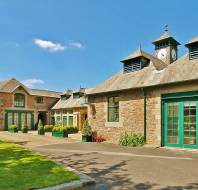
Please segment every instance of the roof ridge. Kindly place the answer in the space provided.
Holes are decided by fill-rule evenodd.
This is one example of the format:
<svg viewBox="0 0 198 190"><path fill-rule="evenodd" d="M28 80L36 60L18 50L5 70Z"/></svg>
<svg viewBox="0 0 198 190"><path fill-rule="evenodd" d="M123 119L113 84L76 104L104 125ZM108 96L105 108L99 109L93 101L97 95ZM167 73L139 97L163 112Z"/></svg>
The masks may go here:
<svg viewBox="0 0 198 190"><path fill-rule="evenodd" d="M42 89L30 88L28 89L33 90L46 91L50 92L63 93L61 92L50 90Z"/></svg>

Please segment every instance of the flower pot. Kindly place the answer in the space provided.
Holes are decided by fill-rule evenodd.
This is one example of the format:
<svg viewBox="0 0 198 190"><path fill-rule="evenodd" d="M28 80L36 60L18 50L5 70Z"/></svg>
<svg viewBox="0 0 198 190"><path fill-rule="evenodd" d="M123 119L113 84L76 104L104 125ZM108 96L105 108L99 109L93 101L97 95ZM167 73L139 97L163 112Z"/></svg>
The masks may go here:
<svg viewBox="0 0 198 190"><path fill-rule="evenodd" d="M27 128L23 128L21 129L22 133L28 133L28 129Z"/></svg>
<svg viewBox="0 0 198 190"><path fill-rule="evenodd" d="M8 129L9 132L14 133L18 133L18 129L16 128L12 128L14 129Z"/></svg>
<svg viewBox="0 0 198 190"><path fill-rule="evenodd" d="M82 135L82 142L92 142L92 135Z"/></svg>
<svg viewBox="0 0 198 190"><path fill-rule="evenodd" d="M44 129L38 129L38 135L45 135L45 133Z"/></svg>
<svg viewBox="0 0 198 190"><path fill-rule="evenodd" d="M64 137L62 138L68 137L68 134L63 132L52 132L52 136L57 137Z"/></svg>

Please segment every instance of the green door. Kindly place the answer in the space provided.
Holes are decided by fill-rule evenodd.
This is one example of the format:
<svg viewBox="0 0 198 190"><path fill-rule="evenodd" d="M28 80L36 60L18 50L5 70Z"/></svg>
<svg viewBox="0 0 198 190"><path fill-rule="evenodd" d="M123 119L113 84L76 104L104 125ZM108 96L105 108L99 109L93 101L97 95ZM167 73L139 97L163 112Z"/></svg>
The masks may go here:
<svg viewBox="0 0 198 190"><path fill-rule="evenodd" d="M198 132L197 128L198 124L198 111L197 113L198 105L198 100L195 98L179 98L177 99L173 99L164 101L163 104L163 142L164 146L174 147L187 148L198 148Z"/></svg>

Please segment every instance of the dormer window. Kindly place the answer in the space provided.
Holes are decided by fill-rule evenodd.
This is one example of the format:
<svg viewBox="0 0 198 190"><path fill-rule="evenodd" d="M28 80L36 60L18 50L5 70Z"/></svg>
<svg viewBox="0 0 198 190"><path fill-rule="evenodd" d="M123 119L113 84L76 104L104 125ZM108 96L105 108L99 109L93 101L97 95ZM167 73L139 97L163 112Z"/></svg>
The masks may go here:
<svg viewBox="0 0 198 190"><path fill-rule="evenodd" d="M198 59L198 44L195 44L190 47L189 48L189 58L190 60L197 59Z"/></svg>
<svg viewBox="0 0 198 190"><path fill-rule="evenodd" d="M25 95L20 93L16 93L15 95L14 93L14 107L25 107Z"/></svg>
<svg viewBox="0 0 198 190"><path fill-rule="evenodd" d="M76 99L80 98L80 93L73 93L73 98Z"/></svg>
<svg viewBox="0 0 198 190"><path fill-rule="evenodd" d="M36 97L36 103L39 104L43 104L44 102L44 101L43 97Z"/></svg>
<svg viewBox="0 0 198 190"><path fill-rule="evenodd" d="M61 95L61 100L66 100L67 99L66 95Z"/></svg>
<svg viewBox="0 0 198 190"><path fill-rule="evenodd" d="M149 65L149 60L143 57L139 57L141 58L135 58L137 59L130 60L124 63L124 73L127 73L136 71L140 70Z"/></svg>
<svg viewBox="0 0 198 190"><path fill-rule="evenodd" d="M190 60L197 59L198 59L198 36L196 37L185 44L185 45L189 50L189 58Z"/></svg>
<svg viewBox="0 0 198 190"><path fill-rule="evenodd" d="M73 93L73 98L76 99L83 97L85 94L84 92L80 91Z"/></svg>

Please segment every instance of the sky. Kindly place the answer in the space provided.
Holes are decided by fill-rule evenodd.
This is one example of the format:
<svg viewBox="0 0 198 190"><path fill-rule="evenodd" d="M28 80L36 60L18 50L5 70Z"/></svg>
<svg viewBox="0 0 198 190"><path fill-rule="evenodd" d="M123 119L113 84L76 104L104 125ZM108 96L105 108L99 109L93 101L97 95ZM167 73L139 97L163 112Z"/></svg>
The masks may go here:
<svg viewBox="0 0 198 190"><path fill-rule="evenodd" d="M117 72L122 69L122 63L119 61L137 49L140 43L143 50L153 54L154 48L151 42L160 36L164 33L164 25L168 24L169 28L169 32L175 39L181 43L179 50L179 55L184 54L188 50L183 46L187 41L198 35L198 0L168 0L164 1L154 0L60 0L44 0L40 1L30 0L0 0L0 80L15 78L32 88L36 88L60 91L68 89L77 89L80 87L93 87L100 83Z"/></svg>

